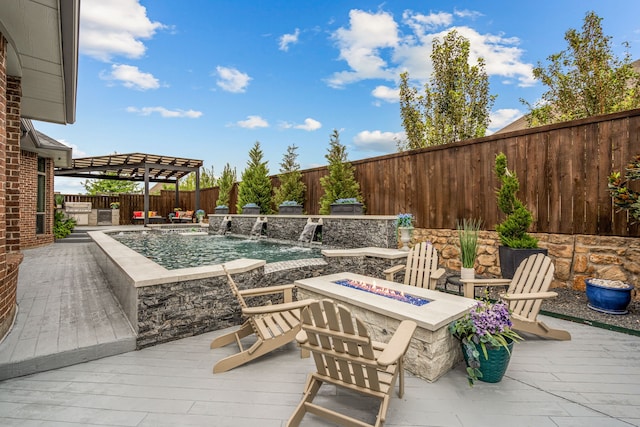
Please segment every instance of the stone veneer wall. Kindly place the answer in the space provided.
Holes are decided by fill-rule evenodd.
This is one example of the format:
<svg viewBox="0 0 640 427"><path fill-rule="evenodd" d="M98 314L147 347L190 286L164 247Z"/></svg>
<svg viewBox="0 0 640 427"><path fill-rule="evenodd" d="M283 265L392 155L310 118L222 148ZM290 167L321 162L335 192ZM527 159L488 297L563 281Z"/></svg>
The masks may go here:
<svg viewBox="0 0 640 427"><path fill-rule="evenodd" d="M386 248L395 248L397 239L395 226L396 216L318 216L260 215L261 219L267 217L266 237L281 240L297 241L309 217L315 223L321 218L323 222L322 227L322 245L327 247L356 248L372 246ZM257 219L257 215L209 215L209 233L218 233L222 219L226 216L231 217L231 234L249 235Z"/></svg>
<svg viewBox="0 0 640 427"><path fill-rule="evenodd" d="M585 278L592 277L620 280L636 285L634 292L634 299L640 298L640 280L640 238L608 236L543 234L533 234L539 241L539 246L548 249L549 256L555 261L555 276L551 287L562 287L585 291ZM459 259L459 242L456 230L416 229L413 235L412 243L428 240L432 242L439 252L441 265L448 269L459 270L461 265ZM496 277L500 276L498 251L499 241L497 233L490 231L482 231L479 235L480 246L476 266L476 273Z"/></svg>
<svg viewBox="0 0 640 427"><path fill-rule="evenodd" d="M225 275L135 288L137 295L137 349L240 324L242 320L241 310L227 283L227 279ZM398 261L369 257L333 257L325 260L313 259L288 261L273 263L246 272L232 275L240 289L263 287L292 283L301 279L345 271L382 278L384 277L381 272L386 266L395 265ZM273 303L278 303L278 299L262 297L264 301L248 300L253 304L261 304L269 300ZM381 270L379 275L369 267L377 263L385 265L375 270Z"/></svg>

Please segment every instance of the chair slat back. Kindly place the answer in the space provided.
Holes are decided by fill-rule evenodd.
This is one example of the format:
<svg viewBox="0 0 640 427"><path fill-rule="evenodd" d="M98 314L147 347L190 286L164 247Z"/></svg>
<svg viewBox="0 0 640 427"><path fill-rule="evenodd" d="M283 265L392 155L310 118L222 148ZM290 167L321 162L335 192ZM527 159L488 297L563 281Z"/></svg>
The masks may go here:
<svg viewBox="0 0 640 427"><path fill-rule="evenodd" d="M547 292L553 279L555 268L550 258L541 253L530 256L521 262L516 271L508 290L508 294L514 294ZM514 301L510 303L510 308L512 312L522 317L535 321L542 303L542 299L537 299L533 300L526 300Z"/></svg>
<svg viewBox="0 0 640 427"><path fill-rule="evenodd" d="M241 308L243 308L243 309L248 307L244 299L240 293L238 288L236 284L224 265L222 267L227 277L229 285Z"/></svg>
<svg viewBox="0 0 640 427"><path fill-rule="evenodd" d="M438 258L437 251L432 244L425 242L421 242L413 247L407 257L407 261L404 282L404 284L413 286L430 288L431 277L432 273L436 271L438 267Z"/></svg>
<svg viewBox="0 0 640 427"><path fill-rule="evenodd" d="M373 346L366 327L364 323L353 316L347 308L329 300L315 301L302 311L302 328L307 335L308 349L312 352L318 373L346 383L377 391L381 391L381 386Z"/></svg>

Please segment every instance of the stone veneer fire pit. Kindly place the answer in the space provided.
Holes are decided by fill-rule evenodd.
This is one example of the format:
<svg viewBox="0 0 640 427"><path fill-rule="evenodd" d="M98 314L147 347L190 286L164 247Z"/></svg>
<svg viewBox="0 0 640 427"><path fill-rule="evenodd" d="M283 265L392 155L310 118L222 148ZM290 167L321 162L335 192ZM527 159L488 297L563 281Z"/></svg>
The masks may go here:
<svg viewBox="0 0 640 427"><path fill-rule="evenodd" d="M402 320L407 319L415 321L418 325L405 358L405 368L419 377L431 381L435 381L451 369L462 357L459 342L446 330L449 323L461 317L475 304L474 300L436 291L396 283L352 273L339 273L295 281L298 288L298 298L333 299L346 306L368 326L372 337L376 341L387 342ZM335 281L352 280L428 299L429 303L419 306L334 283Z"/></svg>

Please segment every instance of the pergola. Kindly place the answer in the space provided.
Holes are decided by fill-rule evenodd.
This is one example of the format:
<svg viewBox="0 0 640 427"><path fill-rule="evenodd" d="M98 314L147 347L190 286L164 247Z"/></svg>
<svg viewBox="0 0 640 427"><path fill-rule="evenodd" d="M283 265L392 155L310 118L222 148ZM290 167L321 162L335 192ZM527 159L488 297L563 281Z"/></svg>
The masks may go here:
<svg viewBox="0 0 640 427"><path fill-rule="evenodd" d="M149 182L175 184L175 193L176 207L179 202L179 180L190 173L195 171L195 210L200 208L199 178L200 168L203 164L202 160L191 159L142 153L130 153L128 154L114 154L103 156L79 158L72 159L71 167L60 167L55 169L55 176L73 177L89 179L103 179L137 181L144 182L144 225L148 224L149 200Z"/></svg>

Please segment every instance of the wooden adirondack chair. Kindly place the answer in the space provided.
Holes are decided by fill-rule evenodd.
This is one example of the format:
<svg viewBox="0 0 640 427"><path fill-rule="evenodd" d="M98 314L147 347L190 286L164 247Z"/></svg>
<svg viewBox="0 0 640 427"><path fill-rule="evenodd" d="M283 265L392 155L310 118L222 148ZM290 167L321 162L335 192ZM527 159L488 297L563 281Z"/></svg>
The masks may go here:
<svg viewBox="0 0 640 427"><path fill-rule="evenodd" d="M571 340L570 332L551 328L536 318L544 299L556 297L557 293L548 290L553 278L555 268L550 257L540 253L531 256L521 262L514 275L513 279L477 279L463 280L465 297L474 298L474 288L480 286L509 286L506 294L501 294L501 298L509 302L509 307L512 313L513 329L534 334L546 338L560 340Z"/></svg>
<svg viewBox="0 0 640 427"><path fill-rule="evenodd" d="M407 257L406 265L398 265L390 268L384 271L386 280L390 281L394 281L395 274L405 269L404 284L435 290L437 282L445 272L445 268L438 268L438 256L437 251L433 246L427 242L423 242L414 246L410 251Z"/></svg>
<svg viewBox="0 0 640 427"><path fill-rule="evenodd" d="M398 394L401 398L404 392L403 359L417 324L409 320L403 320L387 345L371 341L366 327L362 321L354 317L347 308L330 300L315 301L302 311L302 331L298 334L297 339L303 349L309 350L313 355L317 371L309 375L302 400L289 420L286 426L298 426L307 411L332 422L347 426L380 426L384 423L391 393L394 388L396 377L400 377ZM327 383L346 388L380 400L380 405L375 424L369 424L336 411L314 404L313 400L323 383Z"/></svg>
<svg viewBox="0 0 640 427"><path fill-rule="evenodd" d="M292 294L293 284L244 290L239 289L229 273L223 265L230 286L239 303L246 321L241 325L239 329L221 336L213 340L210 346L211 349L225 346L231 343L237 343L240 352L222 359L214 365L213 372L218 373L227 371L257 358L294 340L300 329L300 310L315 300L309 299L298 301L292 301ZM284 303L255 307L249 307L245 301L245 297L269 295L283 293ZM253 334L256 336L256 341L248 348L244 349L241 339Z"/></svg>

